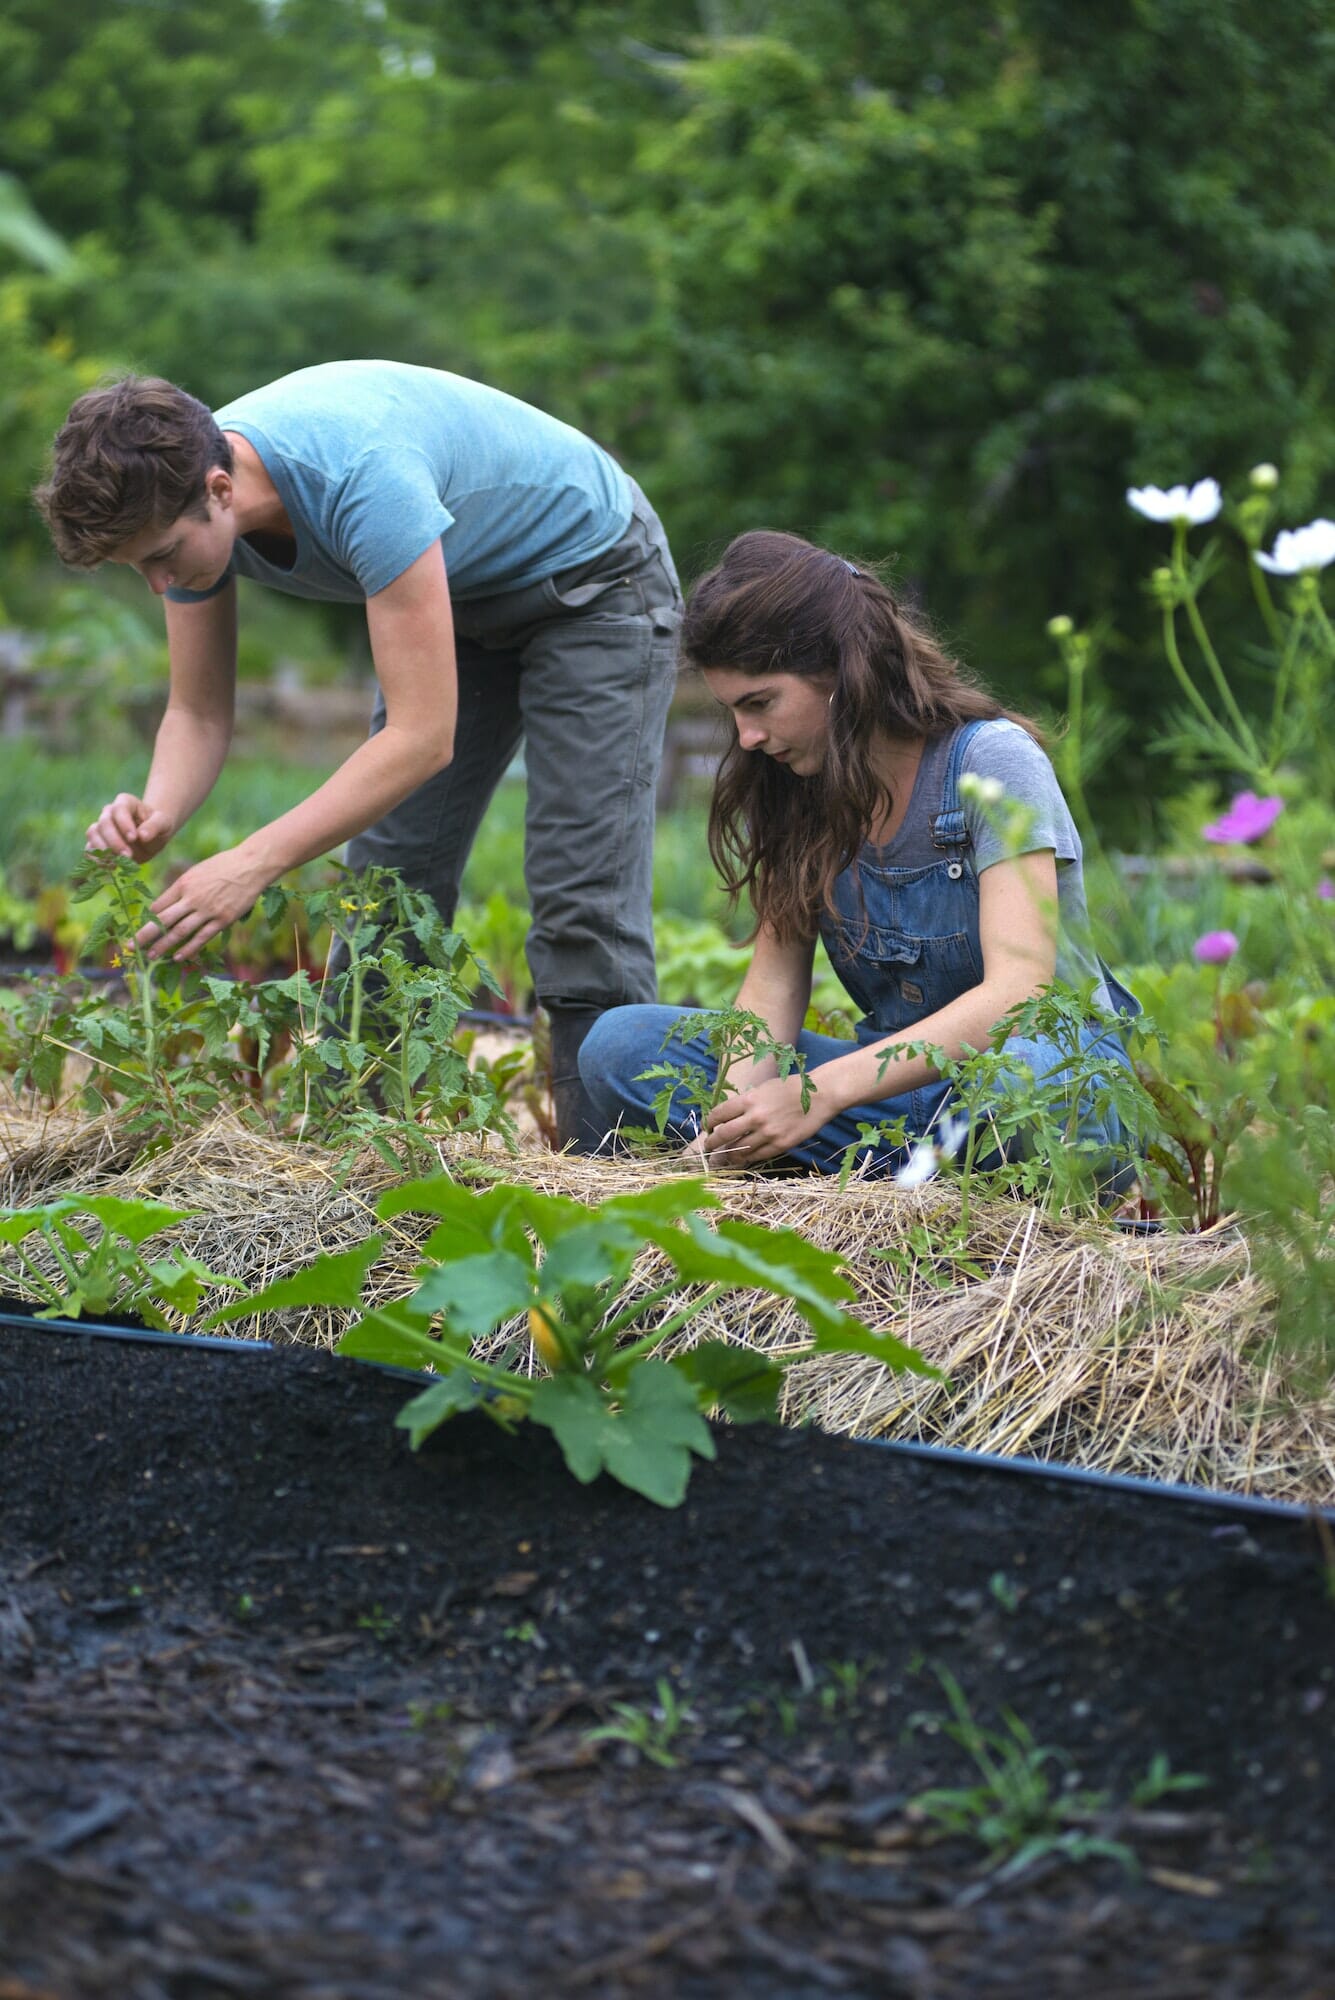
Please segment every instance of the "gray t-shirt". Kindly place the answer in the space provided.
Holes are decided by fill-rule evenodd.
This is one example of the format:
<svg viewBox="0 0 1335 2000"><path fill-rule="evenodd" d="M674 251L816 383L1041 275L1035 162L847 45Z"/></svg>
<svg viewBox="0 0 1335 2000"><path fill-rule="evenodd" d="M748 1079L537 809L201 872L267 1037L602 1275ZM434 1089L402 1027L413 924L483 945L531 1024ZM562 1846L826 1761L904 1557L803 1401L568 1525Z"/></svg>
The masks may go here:
<svg viewBox="0 0 1335 2000"><path fill-rule="evenodd" d="M979 874L1010 855L1002 830L1010 801L1026 809L1029 816L1020 852L1055 851L1058 895L1057 977L1075 987L1093 980L1095 1004L1114 1011L1091 935L1084 888L1081 841L1048 756L1022 727L1003 718L984 722L973 735L964 753L961 772L998 780L1003 788L1003 802L990 808L962 794L960 802L971 839L973 864ZM931 839L931 820L939 809L952 735L930 739L923 750L909 810L893 842L877 851L885 864L897 867L927 866L943 858Z"/></svg>
<svg viewBox="0 0 1335 2000"><path fill-rule="evenodd" d="M270 560L243 537L237 540L230 570L288 594L327 601L362 601L384 589L437 539L442 543L451 592L456 600L519 588L589 560L617 542L632 517L631 483L607 453L580 432L511 396L448 372L385 361L362 360L316 365L242 396L214 413L220 428L243 436L254 447L274 484L296 535L296 556L291 568ZM169 598L189 603L214 594L172 589Z"/></svg>

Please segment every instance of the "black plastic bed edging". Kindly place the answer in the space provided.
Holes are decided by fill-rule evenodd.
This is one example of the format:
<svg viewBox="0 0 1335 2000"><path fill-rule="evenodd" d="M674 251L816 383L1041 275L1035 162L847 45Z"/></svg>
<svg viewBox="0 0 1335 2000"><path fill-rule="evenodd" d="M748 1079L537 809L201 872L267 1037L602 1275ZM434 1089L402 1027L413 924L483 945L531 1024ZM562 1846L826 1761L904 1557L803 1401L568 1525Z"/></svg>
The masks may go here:
<svg viewBox="0 0 1335 2000"><path fill-rule="evenodd" d="M1126 1475L1023 1457L969 1452L958 1448L887 1439L846 1439L852 1445L959 1467L1056 1481L1202 1505L1226 1512L1239 1512L1297 1520L1320 1520L1335 1525L1335 1509L1284 1501ZM123 1341L235 1353L278 1352L273 1342L218 1336L178 1334L135 1325L64 1319L37 1320L35 1308L27 1311L0 1310L0 1327ZM425 1373L380 1363L354 1362L408 1381L429 1381Z"/></svg>
<svg viewBox="0 0 1335 2000"><path fill-rule="evenodd" d="M975 1453L957 1448L890 1439L852 1440L875 1449L970 1468L981 1468L1031 1477L1035 1476L1137 1494L1299 1520L1321 1519L1335 1525L1335 1507L1325 1509L1313 1503L1285 1502L1252 1495L1232 1494L1216 1489L1155 1480L1025 1457Z"/></svg>
<svg viewBox="0 0 1335 2000"><path fill-rule="evenodd" d="M39 1317L40 1308L35 1306L24 1308L19 1301L0 1300L0 1328L90 1336L132 1343L145 1343L228 1351L272 1351L272 1342L245 1340L223 1336L184 1334L150 1328L139 1322L127 1319L107 1320L78 1320L55 1316L48 1318Z"/></svg>

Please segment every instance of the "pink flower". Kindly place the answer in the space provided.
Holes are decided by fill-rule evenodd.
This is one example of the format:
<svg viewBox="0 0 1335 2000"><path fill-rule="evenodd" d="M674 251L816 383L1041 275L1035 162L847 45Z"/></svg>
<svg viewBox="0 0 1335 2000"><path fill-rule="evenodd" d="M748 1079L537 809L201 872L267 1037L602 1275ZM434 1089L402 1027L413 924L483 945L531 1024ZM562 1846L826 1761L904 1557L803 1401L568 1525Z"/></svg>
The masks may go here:
<svg viewBox="0 0 1335 2000"><path fill-rule="evenodd" d="M1335 901L1335 883L1328 877L1323 877L1317 887L1317 895L1319 899L1326 901Z"/></svg>
<svg viewBox="0 0 1335 2000"><path fill-rule="evenodd" d="M1225 813L1215 822L1202 828L1203 838L1218 843L1238 842L1251 843L1261 838L1272 826L1283 809L1283 799L1277 796L1258 797L1254 792L1244 791L1235 798Z"/></svg>
<svg viewBox="0 0 1335 2000"><path fill-rule="evenodd" d="M1239 950L1239 941L1235 934L1227 930L1206 932L1196 942L1193 948L1193 955L1199 963L1221 965L1227 963Z"/></svg>

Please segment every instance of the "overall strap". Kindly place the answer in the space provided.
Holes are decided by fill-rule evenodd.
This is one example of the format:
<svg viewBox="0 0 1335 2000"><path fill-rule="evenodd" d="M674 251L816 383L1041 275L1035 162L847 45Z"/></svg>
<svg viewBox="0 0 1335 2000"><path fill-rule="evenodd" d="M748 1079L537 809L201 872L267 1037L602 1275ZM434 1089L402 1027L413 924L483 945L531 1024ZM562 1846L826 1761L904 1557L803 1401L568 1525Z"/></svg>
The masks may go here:
<svg viewBox="0 0 1335 2000"><path fill-rule="evenodd" d="M977 719L959 727L951 740L942 788L940 808L931 820L931 836L934 845L945 850L957 850L968 844L969 838L964 815L959 803L958 786L964 755L972 738L984 724L984 719Z"/></svg>

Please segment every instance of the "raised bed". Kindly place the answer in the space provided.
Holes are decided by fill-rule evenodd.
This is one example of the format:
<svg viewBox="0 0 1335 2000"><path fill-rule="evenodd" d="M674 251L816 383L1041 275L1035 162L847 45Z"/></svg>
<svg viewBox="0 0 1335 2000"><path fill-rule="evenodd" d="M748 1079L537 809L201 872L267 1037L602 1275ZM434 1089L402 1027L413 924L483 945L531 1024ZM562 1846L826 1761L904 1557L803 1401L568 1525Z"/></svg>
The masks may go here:
<svg viewBox="0 0 1335 2000"><path fill-rule="evenodd" d="M723 1431L678 1513L665 1513L606 1482L577 1486L545 1439L460 1421L414 1458L392 1423L402 1384L327 1355L295 1349L220 1351L0 1327L0 1799L0 1989L9 1997L351 2000L470 1994L973 1994L1320 1995L1335 1948L1329 1860L1335 1787L1335 1661L1329 1520L1287 1509L784 1431ZM1107 1803L1097 1830L1135 1850L1141 1870L1050 1855L1007 1883L984 1871L975 1843L935 1839L908 1801L927 1784L968 1785L979 1775L958 1746L909 1720L947 1709L937 1667L953 1674L985 1725L1009 1707ZM665 1680L688 1712L660 1769L628 1747L587 1741L618 1700L648 1716ZM1124 1804L1156 1753L1210 1783L1128 1814Z"/></svg>

